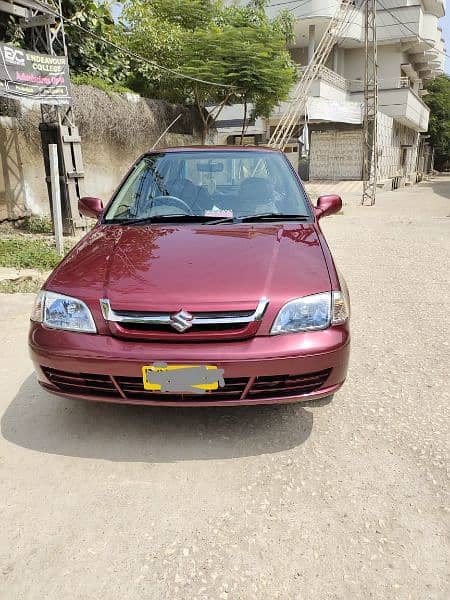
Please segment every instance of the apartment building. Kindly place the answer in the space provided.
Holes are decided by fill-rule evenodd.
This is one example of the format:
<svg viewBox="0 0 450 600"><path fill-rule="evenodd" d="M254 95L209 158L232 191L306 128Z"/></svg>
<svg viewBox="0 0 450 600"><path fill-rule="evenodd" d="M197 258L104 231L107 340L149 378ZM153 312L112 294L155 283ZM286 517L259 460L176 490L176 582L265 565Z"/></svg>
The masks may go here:
<svg viewBox="0 0 450 600"><path fill-rule="evenodd" d="M424 134L428 128L429 110L423 100L425 83L443 72L445 51L439 20L445 13L445 0L377 0L377 16L379 103L377 151L379 168L378 179L380 183L395 186L414 182L420 169L426 143ZM363 149L362 114L364 70L364 16L361 0L356 0L349 22L310 90L305 113L286 149L289 157L305 178L324 180L351 179L359 181L362 177ZM295 40L288 50L300 70L307 65L330 20L339 6L339 0L305 0L280 4L279 0L274 0L268 10L272 16L281 8L289 8L295 17ZM233 106L226 109L218 123L220 142L239 143L242 120L242 106ZM289 103L285 103L275 109L269 119L259 119L248 128L246 142L266 142ZM303 133L304 122L308 127Z"/></svg>

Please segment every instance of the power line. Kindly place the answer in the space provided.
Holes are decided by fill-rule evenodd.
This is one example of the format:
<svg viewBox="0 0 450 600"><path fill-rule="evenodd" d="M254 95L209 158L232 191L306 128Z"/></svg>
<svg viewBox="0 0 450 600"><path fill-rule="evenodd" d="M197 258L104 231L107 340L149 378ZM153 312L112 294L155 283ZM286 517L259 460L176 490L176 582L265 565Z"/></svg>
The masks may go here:
<svg viewBox="0 0 450 600"><path fill-rule="evenodd" d="M56 17L61 19L66 23L80 30L94 38L139 61L146 63L163 71L171 73L177 77L212 86L228 89L234 89L234 86L213 82L181 73L173 69L161 65L127 49L111 41L72 21L63 15L50 10L51 14ZM49 6L37 0L35 1L48 11Z"/></svg>
<svg viewBox="0 0 450 600"><path fill-rule="evenodd" d="M396 15L381 2L381 0L377 0L380 7L384 10L399 24L405 28L421 41L422 41L428 44L430 42L419 35L405 23L400 20ZM435 47L434 50L435 51L442 54L450 59L450 55L446 53L446 52Z"/></svg>
<svg viewBox="0 0 450 600"><path fill-rule="evenodd" d="M303 18L308 19L311 15L315 15L317 14L319 15L324 12L325 8L323 8L312 11L308 11L307 15ZM295 6L286 10L289 12L293 12L309 1L310 0L302 0ZM339 5L339 2L336 2L337 6ZM275 5L270 5L273 6Z"/></svg>
<svg viewBox="0 0 450 600"><path fill-rule="evenodd" d="M64 21L74 27L90 35L100 41L139 61L144 62L166 72L169 72L177 77L204 84L216 87L219 87L229 89L234 89L234 86L213 82L192 76L186 75L168 67L163 66L142 56L112 42L103 37L96 34L80 25L74 23L64 17L63 18Z"/></svg>
<svg viewBox="0 0 450 600"><path fill-rule="evenodd" d="M51 7L46 3L36 0L37 3L57 17L61 19L66 23L74 27L96 39L137 60L172 74L177 77L204 84L227 89L233 89L233 86L213 82L185 74L152 61L113 42L72 21L63 15L51 10ZM420 40L426 43L429 42L420 36L405 23L401 21L379 0L378 3L382 9L389 13L395 21L404 27ZM359 10L367 0L362 0L359 6L355 5L346 28L348 28ZM294 7L287 10L293 12L302 5L306 4L308 0L302 0ZM298 0L287 0L270 6L277 6L290 4ZM450 58L450 55L445 52L435 48L435 51L444 55ZM315 11L311 11L308 15L320 13L324 9L320 9Z"/></svg>
<svg viewBox="0 0 450 600"><path fill-rule="evenodd" d="M284 0L286 1L275 3L277 4L271 4L267 7L270 8L280 6L282 6L295 3L296 1L299 5L288 10L295 10L299 6L303 4L305 4L311 0L304 0L299 2L299 0Z"/></svg>
<svg viewBox="0 0 450 600"><path fill-rule="evenodd" d="M280 149L284 149L288 140L291 136L301 114L305 107L309 90L320 69L328 58L332 49L342 32L347 22L348 16L353 12L354 4L349 0L342 0L339 5L338 9L329 22L323 34L319 43L315 49L312 57L305 69L295 89L292 100L287 109L282 115L269 141L269 145Z"/></svg>
<svg viewBox="0 0 450 600"><path fill-rule="evenodd" d="M302 6L312 1L310 0L284 0L283 2L279 2L275 4L270 4L267 8L271 8L280 6L284 6L296 3L296 5L290 8L286 8L285 10L292 13ZM308 18L312 15L323 13L325 9L321 8L313 11L309 11L305 17ZM336 3L337 7L339 4L339 0ZM362 0L363 3L366 0Z"/></svg>
<svg viewBox="0 0 450 600"><path fill-rule="evenodd" d="M356 1L354 8L351 12L348 18L348 22L347 26L341 33L341 41L336 44L336 46L341 47L344 42L345 35L347 32L349 28L354 22L355 17L359 14L360 9L364 6L367 1L368 0L360 0L360 2L357 6Z"/></svg>
<svg viewBox="0 0 450 600"><path fill-rule="evenodd" d="M416 37L420 40L428 44L430 42L419 35L405 23L400 20L394 13L383 4L381 0L377 0L377 1L381 8L391 15L394 20L405 28ZM349 18L348 28L351 24L361 8L362 8L367 0L361 0L359 5L356 4ZM294 7L287 9L289 12L293 12L302 5L306 4L310 0L302 0ZM275 5L275 3L269 6L276 6L293 3L297 0L285 0L285 2L281 2ZM324 9L319 9L317 10L308 12L308 17L323 12ZM450 58L450 55L446 53L446 52L435 47L434 51L447 57Z"/></svg>

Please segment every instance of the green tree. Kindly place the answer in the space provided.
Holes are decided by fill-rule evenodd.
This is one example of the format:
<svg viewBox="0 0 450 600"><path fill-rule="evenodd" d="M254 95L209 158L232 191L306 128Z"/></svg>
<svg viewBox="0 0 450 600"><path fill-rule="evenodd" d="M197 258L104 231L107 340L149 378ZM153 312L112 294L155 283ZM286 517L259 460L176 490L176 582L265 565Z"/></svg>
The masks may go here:
<svg viewBox="0 0 450 600"><path fill-rule="evenodd" d="M106 1L84 0L62 0L62 13L66 19L65 24L66 42L71 73L88 75L93 77L101 78L107 82L118 82L123 81L129 76L129 62L126 56L115 50L108 44L80 29L79 26L101 38L110 41L119 41L121 37L122 25L114 22L109 5Z"/></svg>
<svg viewBox="0 0 450 600"><path fill-rule="evenodd" d="M62 13L65 19L64 24L69 66L72 74L76 76L75 80L91 82L95 85L100 82L107 87L121 89L120 83L124 83L129 75L129 60L125 55L111 48L106 41L120 41L123 25L114 21L109 7L110 1L106 0L62 0ZM21 29L19 17L0 12L0 39L5 42L25 48L33 48L31 29ZM108 40L103 41L90 35L90 32L101 38ZM56 51L62 54L62 48L57 47Z"/></svg>
<svg viewBox="0 0 450 600"><path fill-rule="evenodd" d="M166 68L177 69L186 31L177 19L167 20L168 5L163 13L158 10L163 1L157 0L129 0L124 4L123 18L127 25L126 31L122 33L121 44L132 52ZM142 95L157 98L162 98L175 101L180 100L179 89L179 82L174 82L174 76L154 65L135 59L130 59L131 66L128 85ZM173 0L166 0L170 5L181 4ZM187 2L183 2L186 6L184 12L187 12Z"/></svg>
<svg viewBox="0 0 450 600"><path fill-rule="evenodd" d="M124 9L124 19L129 26L122 40L130 50L156 64L149 64L137 59L132 61L132 74L128 82L129 87L144 95L194 105L198 110L199 116L203 124L203 141L214 119L232 95L225 78L228 65L224 56L225 40L219 22L223 3L219 0L128 0ZM218 105L213 114L206 112L206 105ZM175 74L178 73L191 76L194 80L188 80ZM214 85L204 84L202 80L218 84Z"/></svg>
<svg viewBox="0 0 450 600"><path fill-rule="evenodd" d="M263 116L268 117L275 106L286 99L297 76L296 69L286 49L286 43L292 41L294 21L292 14L288 11L281 11L273 21L268 18L266 10L269 0L251 0L246 6L233 5L225 8L226 21L234 28L234 35L230 30L230 39L234 42L233 46L236 51L233 60L235 70L239 75L235 85L244 109L244 114L241 138L242 145L248 122L248 105L252 105L251 119Z"/></svg>
<svg viewBox="0 0 450 600"><path fill-rule="evenodd" d="M435 167L439 170L443 168L445 163L449 161L450 157L450 76L443 75L430 82L427 86L428 93L424 98L431 111L429 123L429 130L432 144L435 150Z"/></svg>
<svg viewBox="0 0 450 600"><path fill-rule="evenodd" d="M197 110L203 126L202 135L202 143L205 143L209 131L220 114L224 106L236 98L236 91L234 87L233 75L235 75L234 65L230 60L230 41L226 34L228 32L216 26L193 32L185 38L181 55L181 63L183 72L188 75L201 81L189 81L185 80L181 83L187 103L193 103ZM218 86L213 86L202 81L215 82Z"/></svg>
<svg viewBox="0 0 450 600"><path fill-rule="evenodd" d="M224 5L220 0L128 0L125 10L125 21L130 25L124 39L133 51L164 66L190 76L198 81L188 81L150 65L144 65L138 61L131 66L134 74L129 85L141 93L176 101L194 104L203 124L203 141L226 104L243 103L246 111L249 103L253 105L254 116L268 115L274 106L285 99L294 80L296 72L285 48L286 41L292 36L292 20L285 14L273 21L269 21L264 10L268 0L254 0L244 7ZM208 85L205 81L213 82L217 85Z"/></svg>
<svg viewBox="0 0 450 600"><path fill-rule="evenodd" d="M157 15L160 21L174 25L179 25L182 29L192 31L207 28L217 17L220 12L222 4L220 0L139 0L138 4L147 6L152 14Z"/></svg>
<svg viewBox="0 0 450 600"><path fill-rule="evenodd" d="M126 57L111 48L109 44L93 37L89 32L107 40L114 41L118 40L123 27L120 23L115 23L110 11L108 2L104 0L62 0L62 12L65 19L64 23L69 64L72 73L77 75L81 74L99 78L110 83L124 80L128 75L128 61ZM5 13L0 13L0 39L8 43L32 49L31 29L21 29L19 18ZM87 32L81 30L79 26L83 27Z"/></svg>

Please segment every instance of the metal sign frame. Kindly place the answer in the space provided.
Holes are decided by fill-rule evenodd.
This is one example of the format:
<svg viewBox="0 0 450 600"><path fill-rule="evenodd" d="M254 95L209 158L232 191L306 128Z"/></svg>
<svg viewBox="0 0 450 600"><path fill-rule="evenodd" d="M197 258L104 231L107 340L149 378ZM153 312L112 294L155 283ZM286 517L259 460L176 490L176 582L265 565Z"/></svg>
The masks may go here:
<svg viewBox="0 0 450 600"><path fill-rule="evenodd" d="M62 211L64 233L73 234L77 228L84 227L84 221L78 212L78 200L82 195L82 186L84 174L81 152L81 142L75 121L72 103L64 105L53 105L41 104L41 119L40 128L44 162L50 205L51 199L49 144L55 143L58 147ZM19 17L19 24L21 28L30 30L31 44L31 50L51 55L67 56L67 48L65 40L64 24L60 0L0 0L0 11Z"/></svg>

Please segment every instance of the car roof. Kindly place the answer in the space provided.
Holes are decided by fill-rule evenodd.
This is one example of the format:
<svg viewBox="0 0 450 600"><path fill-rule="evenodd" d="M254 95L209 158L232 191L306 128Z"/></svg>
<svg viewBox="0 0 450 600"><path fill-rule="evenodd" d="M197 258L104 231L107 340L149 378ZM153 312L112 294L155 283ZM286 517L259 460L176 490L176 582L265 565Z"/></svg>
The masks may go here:
<svg viewBox="0 0 450 600"><path fill-rule="evenodd" d="M280 153L280 150L271 148L264 146L245 146L223 145L199 145L195 146L182 146L162 148L152 149L145 154L162 153L160 152L169 153L184 152L188 151L199 152L203 152L218 151L216 152L233 151L240 152L257 151L263 153Z"/></svg>

